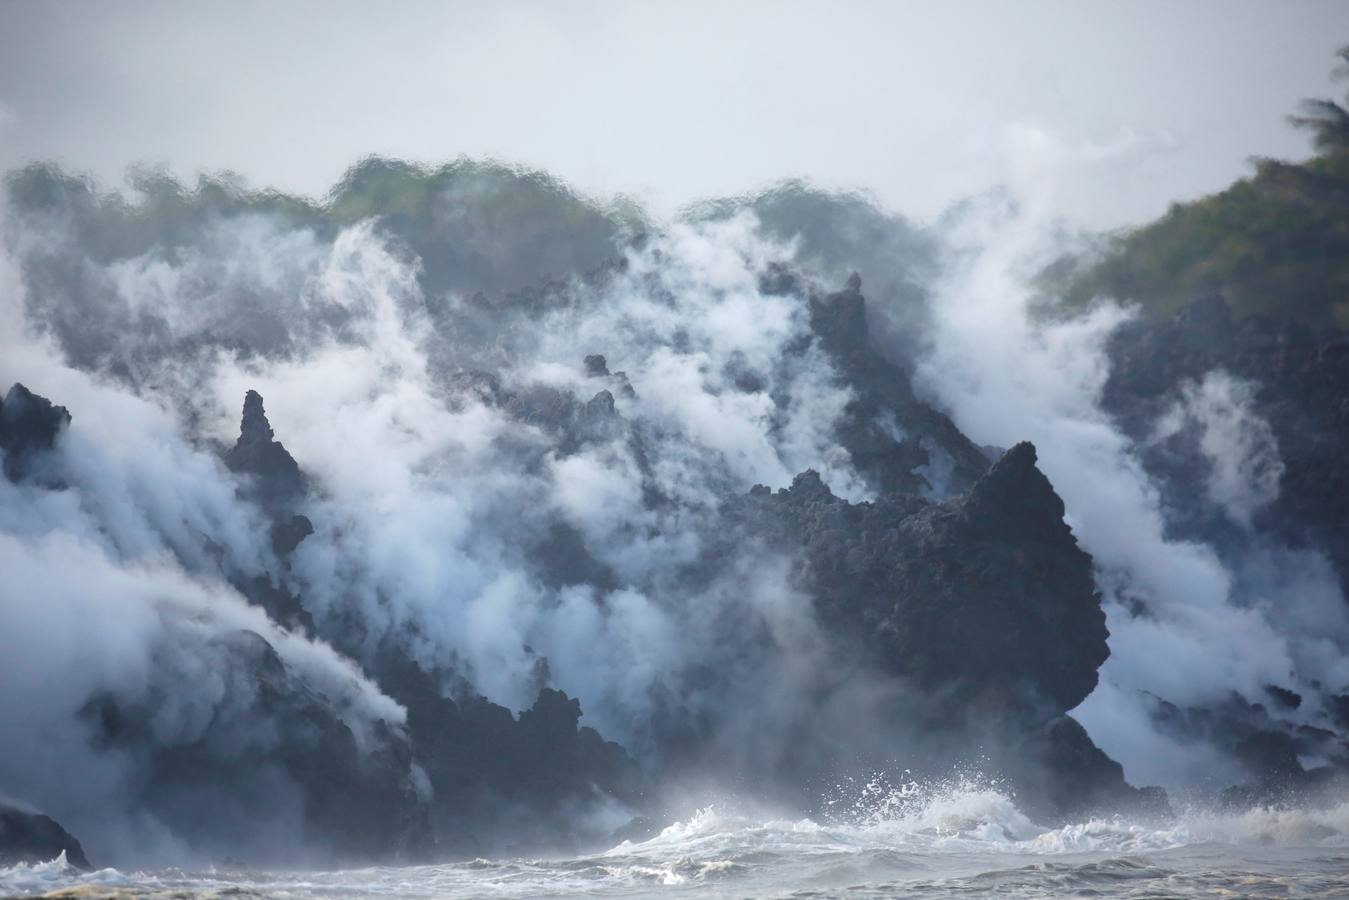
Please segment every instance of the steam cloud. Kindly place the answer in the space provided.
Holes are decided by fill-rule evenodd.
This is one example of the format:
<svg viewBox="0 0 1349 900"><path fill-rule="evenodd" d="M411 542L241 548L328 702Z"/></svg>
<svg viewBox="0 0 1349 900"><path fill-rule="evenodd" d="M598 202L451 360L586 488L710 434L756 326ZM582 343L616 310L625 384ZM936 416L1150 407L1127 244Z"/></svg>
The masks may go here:
<svg viewBox="0 0 1349 900"><path fill-rule="evenodd" d="M956 423L977 442L1004 446L1017 439L1031 439L1040 448L1042 466L1066 502L1069 522L1097 563L1097 578L1109 620L1111 656L1101 670L1101 684L1074 714L1135 783L1214 788L1241 779L1233 759L1161 729L1153 715L1158 697L1179 705L1219 704L1234 691L1251 703L1266 703L1265 685L1274 684L1317 695L1319 687L1345 684L1340 648L1349 646L1349 618L1332 569L1319 553L1282 547L1258 538L1234 555L1201 540L1174 537L1168 521L1168 500L1144 469L1139 450L1100 405L1109 369L1106 339L1135 313L1104 298L1087 312L1068 318L1043 316L1034 277L1062 251L1063 234L1044 218L1035 193L1022 198L993 197L969 206L947 223L951 263L935 287L933 352L919 366L920 383L951 410ZM1218 371L1184 388L1154 430L1158 441L1192 426L1210 470L1201 490L1232 519L1246 526L1255 512L1276 496L1283 466L1271 430L1250 408L1253 386ZM1325 725L1329 708L1317 701L1280 714L1297 723Z"/></svg>
<svg viewBox="0 0 1349 900"><path fill-rule="evenodd" d="M0 384L19 381L73 410L74 422L40 476L63 490L0 481L0 670L11 701L1 708L0 786L66 820L98 856L188 857L171 823L137 814L134 793L147 759L97 748L87 703L101 692L150 707L156 745L192 744L206 732L231 752L276 740L238 671L250 662L238 634L262 635L290 671L370 749L404 722L404 711L331 645L358 626L342 651L357 657L392 639L426 668L517 711L549 684L583 700L585 720L647 762L658 762L659 697L681 696L689 719L719 722L726 754L779 755L799 722L792 701L825 667L842 665L783 560L748 544L706 578L689 574L717 544L710 523L721 498L814 468L837 496L864 501L877 493L841 447L836 428L851 395L824 354L806 341L809 311L802 296L765 290L763 274L790 265L833 287L845 268L863 271L879 337L976 442L1005 447L1030 438L1097 570L1113 637L1099 688L1075 713L1134 781L1178 786L1237 775L1236 762L1159 730L1150 713L1155 697L1180 705L1218 702L1232 690L1256 701L1267 686L1349 685L1349 619L1327 563L1312 553L1265 545L1239 564L1217 548L1169 534L1165 502L1131 444L1100 407L1108 337L1131 313L1106 302L1071 320L1036 318L1029 278L1045 262L1051 225L1012 206L974 203L923 232L858 200L830 204L805 191L710 204L631 242L632 216L615 224L592 211L584 246L559 257L548 302L491 305L528 246L483 244L481 216L508 188L469 180L444 205L459 216L436 226L475 234L477 283L444 282L441 261L368 217L335 228L270 209L206 213L179 237L110 251L98 221L112 201L86 197L42 216L7 215L0 334ZM1250 411L1250 386L1217 372L1186 389L1155 431L1159 442L1193 428L1211 465L1209 499L1242 527L1276 494L1281 465L1270 429ZM237 435L239 402L248 388L262 393L274 428L315 485L302 510L317 528L286 564L277 559L262 516L217 453ZM318 630L312 639L281 630L230 585L256 577L302 596ZM276 834L296 829L284 773L260 775L254 791L275 790ZM932 495L948 495L949 455L927 438ZM560 553L576 566L557 578L539 558ZM1284 716L1311 723L1325 710L1311 702ZM856 696L838 706L840 719L867 709ZM587 275L606 256L622 262Z"/></svg>

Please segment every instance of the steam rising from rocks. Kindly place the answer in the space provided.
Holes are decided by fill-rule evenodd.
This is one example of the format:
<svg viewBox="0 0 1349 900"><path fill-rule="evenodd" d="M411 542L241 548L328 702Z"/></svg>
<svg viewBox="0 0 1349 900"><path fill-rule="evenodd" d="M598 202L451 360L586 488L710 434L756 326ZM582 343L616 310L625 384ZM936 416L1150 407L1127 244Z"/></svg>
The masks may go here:
<svg viewBox="0 0 1349 900"><path fill-rule="evenodd" d="M406 747L413 716L384 692L390 647L414 662L434 694L472 708L478 697L524 712L550 687L582 700L585 721L652 769L720 757L732 773L801 765L825 737L875 752L923 752L903 717L943 703L876 665L833 631L793 554L753 529L729 534L728 498L797 503L864 509L894 531L922 508L930 520L953 521L988 462L965 436L993 448L1034 440L1048 483L1036 494L1057 529L1061 495L1068 523L1092 556L1111 636L1100 684L1074 714L1135 781L1182 786L1203 778L1241 781L1241 761L1216 745L1158 724L1158 700L1178 709L1265 699L1271 684L1314 698L1275 717L1288 724L1325 725L1333 692L1349 685L1349 617L1324 557L1257 537L1260 512L1276 498L1283 467L1274 433L1253 408L1253 386L1218 371L1186 385L1151 430L1154 445L1193 436L1208 465L1206 493L1254 552L1237 559L1223 542L1173 534L1170 509L1133 438L1103 409L1108 339L1132 314L1108 302L1070 320L1036 318L1028 278L1044 264L1048 224L999 204L972 204L925 231L852 198L835 202L802 189L707 205L636 238L640 215L588 204L553 183L461 168L427 175L369 164L319 209L202 185L195 195L155 182L132 208L54 173L29 171L13 182L0 304L0 384L22 382L75 414L39 467L0 483L0 670L13 702L1 708L0 789L21 790L83 837L92 857L191 859L193 854L360 844L315 830L306 776L287 748L303 740L339 743L371 787L427 798L435 784ZM282 501L234 445L245 395L245 429L275 431L305 483ZM265 761L243 784L156 778L177 750L196 765ZM385 211L357 176L429 183L427 204ZM258 587L302 601L305 617L278 624L244 596ZM314 530L283 546L272 538L278 516L303 516ZM1055 747L1096 748L1062 717L1050 725ZM413 851L419 826L391 808L383 825ZM223 810L218 829L193 831L186 811L203 804ZM849 268L878 286L864 314L857 281L836 292ZM1037 479L1035 450L1016 449L1007 467ZM862 357L867 321L892 363ZM506 197L542 221L517 232ZM556 236L546 270L529 249ZM512 281L514 262L552 282ZM272 831L248 829L265 807ZM300 709L315 732L290 728Z"/></svg>

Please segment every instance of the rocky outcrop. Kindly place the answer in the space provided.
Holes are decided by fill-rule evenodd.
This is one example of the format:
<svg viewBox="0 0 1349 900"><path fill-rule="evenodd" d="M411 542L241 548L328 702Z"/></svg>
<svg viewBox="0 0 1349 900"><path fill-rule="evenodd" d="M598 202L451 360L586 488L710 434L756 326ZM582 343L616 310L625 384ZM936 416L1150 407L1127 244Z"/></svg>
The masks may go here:
<svg viewBox="0 0 1349 900"><path fill-rule="evenodd" d="M301 496L307 488L306 481L296 461L280 442L276 440L264 409L262 397L255 391L249 389L244 401L240 435L236 443L225 455L225 463L232 471L252 477L256 497L265 506L272 508L283 506Z"/></svg>
<svg viewBox="0 0 1349 900"><path fill-rule="evenodd" d="M1039 821L1078 819L1091 814L1127 815L1133 820L1143 819L1165 820L1173 815L1166 793L1159 787L1134 788L1125 781L1122 767L1095 744L1080 723L1067 714L1053 718L1023 735L1009 747L1000 760L1005 777L1014 787L1020 809Z"/></svg>
<svg viewBox="0 0 1349 900"><path fill-rule="evenodd" d="M64 853L67 862L74 867L87 870L92 868L79 841L54 820L48 816L0 801L0 867L22 863L33 864L52 861Z"/></svg>
<svg viewBox="0 0 1349 900"><path fill-rule="evenodd" d="M1011 449L962 495L938 504L908 493L855 504L834 496L813 470L797 476L790 488L774 492L759 486L731 508L739 533L752 533L784 547L799 561L799 579L812 595L820 622L855 659L860 653L877 672L920 689L928 701L905 708L906 728L921 734L938 759L956 759L982 744L985 758L1024 791L1026 807L1051 818L1083 810L1141 804L1165 807L1164 797L1140 794L1125 783L1121 768L1096 747L1078 724L1065 714L1096 688L1098 668L1108 656L1106 621L1094 583L1091 557L1079 547L1064 517L1064 505L1036 464L1035 447L1025 442Z"/></svg>
<svg viewBox="0 0 1349 900"><path fill-rule="evenodd" d="M581 702L544 686L532 707L518 715L476 694L459 679L460 695L456 700L443 682L455 682L452 675L440 679L426 671L397 647L386 643L370 666L383 688L406 705L413 751L432 788L431 821L436 852L441 856L469 856L531 848L575 849L600 836L579 812L594 807L597 801L638 808L647 785L641 770L620 745L605 740L592 728L579 726Z"/></svg>
<svg viewBox="0 0 1349 900"><path fill-rule="evenodd" d="M868 649L886 670L948 693L954 709L976 708L1000 715L1049 705L1058 714L1074 707L1096 686L1098 666L1108 657L1106 621L1094 585L1091 562L1063 520L1063 504L1035 463L1035 448L1024 442L1006 453L965 495L937 505L908 494L855 505L834 496L812 470L796 477L791 487L774 493L756 488L742 510L753 529L799 545L803 582L808 585L823 620Z"/></svg>
<svg viewBox="0 0 1349 900"><path fill-rule="evenodd" d="M3 453L3 473L10 481L17 481L29 474L42 454L53 449L59 435L70 423L71 417L65 407L55 405L45 398L32 393L23 384L15 383L0 402L0 449Z"/></svg>
<svg viewBox="0 0 1349 900"><path fill-rule="evenodd" d="M816 472L807 470L778 492L761 486L697 512L708 523L707 551L675 576L679 589L713 578L759 553L790 561L790 592L800 590L826 645L778 710L789 745L769 764L751 755L714 771L755 790L779 777L812 803L845 766L892 765L900 748L946 763L980 752L1024 794L1024 807L1047 817L1152 800L1125 784L1122 772L1066 713L1094 689L1108 636L1088 557L1065 522L1063 503L1037 466L1035 447L1021 443L992 461L943 415L915 397L906 372L872 347L859 278L837 293L806 297L812 330L790 353L823 352L852 396L839 425L839 440L877 497L859 504L835 496ZM213 790L254 798L276 777L296 794L305 833L346 860L409 859L579 847L599 835L582 810L623 808L642 814L661 773L644 773L625 749L580 723L582 701L552 688L546 658L536 658L534 704L518 714L483 697L453 657L433 662L413 656L406 635L370 633L365 622L336 612L315 621L286 568L318 526L305 515L309 484L300 465L277 438L257 391L246 394L238 441L223 454L242 498L265 512L276 570L234 584L277 623L311 633L358 663L372 682L407 710L406 724L380 720L360 727L289 667L271 642L252 631L233 634L213 648L247 677L224 687L230 714L211 719L203 736L177 743L156 740L149 706L107 694L91 698L82 714L96 744L150 760L141 804L174 830L191 835L196 806L181 800ZM623 414L641 401L601 354L578 355L582 393L543 385L506 387L491 373L463 372L452 379L468 400L491 404L535 429L516 464L528 469L530 453L564 456L592 443L625 441L643 472L645 442L662 438ZM672 774L720 764L744 711L686 703L689 692L740 698L724 686L740 670L702 664L652 688L652 721L631 726ZM541 511L539 526L515 547L538 584L553 590L583 584L601 597L627 585L589 550L577 528ZM738 650L767 657L790 652L753 612L726 616ZM804 291L785 270L769 286L775 291ZM748 369L728 389L763 390ZM649 509L673 504L653 491L643 495Z"/></svg>
<svg viewBox="0 0 1349 900"><path fill-rule="evenodd" d="M298 815L295 845L328 849L333 861L422 860L431 848L426 799L419 794L414 774L411 745L401 724L351 711L291 667L262 635L251 631L235 631L214 639L203 650L217 670L231 675L221 679L221 695L204 730L179 737L156 727L156 706L106 693L91 698L81 711L96 746L148 760L138 804L188 840L204 835L218 841L224 833L234 845L265 857L266 847L251 846L246 833L229 834L286 807L283 798L293 797ZM204 809L212 810L213 822L203 823Z"/></svg>

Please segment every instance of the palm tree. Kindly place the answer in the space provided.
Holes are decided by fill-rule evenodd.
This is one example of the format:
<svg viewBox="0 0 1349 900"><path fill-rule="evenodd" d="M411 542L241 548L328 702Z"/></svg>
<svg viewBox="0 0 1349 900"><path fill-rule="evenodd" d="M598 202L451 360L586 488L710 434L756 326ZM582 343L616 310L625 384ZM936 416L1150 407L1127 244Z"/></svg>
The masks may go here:
<svg viewBox="0 0 1349 900"><path fill-rule="evenodd" d="M1332 155L1349 152L1349 110L1333 100L1320 98L1310 98L1302 101L1302 114L1289 116L1289 120L1294 126L1310 130L1313 135L1313 145L1321 154ZM1332 72L1332 80L1349 79L1349 44L1337 50L1336 55L1340 61Z"/></svg>

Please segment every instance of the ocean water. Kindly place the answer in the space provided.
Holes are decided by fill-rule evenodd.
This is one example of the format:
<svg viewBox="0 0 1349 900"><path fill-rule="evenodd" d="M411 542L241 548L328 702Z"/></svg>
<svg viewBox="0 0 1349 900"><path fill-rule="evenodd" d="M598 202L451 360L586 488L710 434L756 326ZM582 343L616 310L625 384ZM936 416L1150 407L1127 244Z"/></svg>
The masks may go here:
<svg viewBox="0 0 1349 900"><path fill-rule="evenodd" d="M564 858L481 859L450 864L323 871L179 870L77 872L62 860L0 869L0 893L7 896L352 898L613 897L1046 897L1349 897L1349 803L1316 810L1256 809L1237 814L1192 811L1163 826L1096 819L1053 829L1037 826L996 790L973 788L870 815L852 824L754 817L707 808L640 844L627 842L593 855Z"/></svg>

